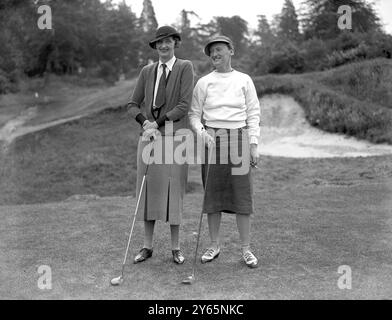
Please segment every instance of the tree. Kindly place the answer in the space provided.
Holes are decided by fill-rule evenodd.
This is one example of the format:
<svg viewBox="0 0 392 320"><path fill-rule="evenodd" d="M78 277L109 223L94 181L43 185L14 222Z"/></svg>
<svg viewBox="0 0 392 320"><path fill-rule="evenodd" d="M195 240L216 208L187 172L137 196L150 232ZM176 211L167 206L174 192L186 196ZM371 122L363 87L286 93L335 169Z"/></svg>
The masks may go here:
<svg viewBox="0 0 392 320"><path fill-rule="evenodd" d="M225 35L231 38L233 42L235 49L237 55L241 55L245 51L247 47L248 25L248 23L239 16L236 15L231 17L215 17L215 21L216 29L220 34Z"/></svg>
<svg viewBox="0 0 392 320"><path fill-rule="evenodd" d="M289 41L281 45L276 47L271 56L268 60L268 73L300 73L304 71L305 65L305 61L303 56L299 49L295 43Z"/></svg>
<svg viewBox="0 0 392 320"><path fill-rule="evenodd" d="M156 56L155 52L153 52L148 44L149 41L155 37L155 33L158 27L158 23L156 18L154 9L151 0L143 0L143 8L139 20L138 24L143 33L139 35L138 41L140 50L139 51L139 55L138 59L141 66L147 64L149 60L155 60Z"/></svg>
<svg viewBox="0 0 392 320"><path fill-rule="evenodd" d="M2 0L0 3L0 10L9 9L13 9L26 5L26 1L24 0Z"/></svg>
<svg viewBox="0 0 392 320"><path fill-rule="evenodd" d="M292 0L285 0L281 13L279 17L278 32L278 36L292 41L296 41L300 38L298 17Z"/></svg>
<svg viewBox="0 0 392 320"><path fill-rule="evenodd" d="M258 27L255 33L255 34L258 38L259 41L262 46L268 46L272 45L274 39L274 35L271 28L269 23L265 15L258 15Z"/></svg>
<svg viewBox="0 0 392 320"><path fill-rule="evenodd" d="M191 25L190 15L200 19L198 15L193 11L182 10L180 14L180 23L176 27L180 34L182 39L180 48L177 50L176 54L179 58L183 58L192 60L196 60L201 58L202 54L202 42L201 37L199 31L201 30L198 28L193 28Z"/></svg>
<svg viewBox="0 0 392 320"><path fill-rule="evenodd" d="M315 37L324 40L333 39L342 32L339 28L337 23L340 16L338 12L339 7L343 5L349 6L352 10L352 32L358 32L362 33L380 30L380 21L375 11L373 3L370 3L363 0L305 0L304 2L308 9L303 18L305 38L308 39Z"/></svg>
<svg viewBox="0 0 392 320"><path fill-rule="evenodd" d="M137 20L136 16L124 2L116 6L109 0L103 3L99 0L72 0L64 1L56 0L26 1L6 0L0 8L0 35L3 45L0 49L0 69L7 70L7 74L18 69L30 76L42 75L46 72L74 74L82 67L88 69L98 69L104 60L108 70L113 70L116 74L129 68L135 68L138 63L138 57L139 46L135 43L138 39ZM37 26L37 7L43 4L50 4L55 17L52 30L40 30Z"/></svg>
<svg viewBox="0 0 392 320"><path fill-rule="evenodd" d="M138 56L137 35L136 29L137 27L137 19L135 15L124 1L115 9L105 11L105 17L101 29L101 44L103 49L102 54L102 59L112 66L117 73L125 73L131 69L137 67L138 63L137 54Z"/></svg>
<svg viewBox="0 0 392 320"><path fill-rule="evenodd" d="M1 42L0 51L0 69L3 69L7 74L16 73L22 73L29 64L31 60L35 60L37 56L30 44L31 38L37 38L38 34L38 31L36 27L36 11L32 2L13 0L3 1L0 7L0 38Z"/></svg>
<svg viewBox="0 0 392 320"><path fill-rule="evenodd" d="M143 3L143 7L140 18L139 22L141 27L145 33L154 32L158 27L158 23L156 18L155 13L151 0L144 0Z"/></svg>

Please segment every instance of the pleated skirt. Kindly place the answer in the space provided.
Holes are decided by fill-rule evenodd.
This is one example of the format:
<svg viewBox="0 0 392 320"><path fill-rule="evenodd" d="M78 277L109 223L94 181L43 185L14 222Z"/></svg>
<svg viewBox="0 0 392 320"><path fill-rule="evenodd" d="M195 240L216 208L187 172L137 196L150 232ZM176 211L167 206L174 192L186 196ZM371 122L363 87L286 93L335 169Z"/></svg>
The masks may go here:
<svg viewBox="0 0 392 320"><path fill-rule="evenodd" d="M208 131L212 132L216 135L215 146L209 154L207 149L205 149L204 162L206 163L202 165L202 179L205 192L203 204L203 213L217 213L222 212L249 215L254 213L252 177L250 167L250 149L248 133L245 129L237 129L233 130L208 128Z"/></svg>
<svg viewBox="0 0 392 320"><path fill-rule="evenodd" d="M137 158L137 177L136 198L141 191L141 196L137 216L137 220L142 221L151 221L160 220L175 225L181 224L183 209L183 201L187 181L188 171L188 164L178 164L173 159L173 152L181 142L175 140L171 137L162 137L153 142L145 141L140 137L138 145ZM145 177L142 189L143 177Z"/></svg>

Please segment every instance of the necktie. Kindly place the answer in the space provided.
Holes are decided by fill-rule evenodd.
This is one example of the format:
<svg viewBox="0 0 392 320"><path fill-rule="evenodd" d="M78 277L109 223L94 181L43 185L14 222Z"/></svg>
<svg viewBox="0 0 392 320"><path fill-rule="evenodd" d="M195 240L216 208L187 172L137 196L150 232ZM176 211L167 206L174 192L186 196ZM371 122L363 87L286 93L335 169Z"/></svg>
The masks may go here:
<svg viewBox="0 0 392 320"><path fill-rule="evenodd" d="M166 64L162 64L162 67L163 71L161 76L160 79L157 92L155 103L155 107L158 109L162 107L165 103L166 87Z"/></svg>

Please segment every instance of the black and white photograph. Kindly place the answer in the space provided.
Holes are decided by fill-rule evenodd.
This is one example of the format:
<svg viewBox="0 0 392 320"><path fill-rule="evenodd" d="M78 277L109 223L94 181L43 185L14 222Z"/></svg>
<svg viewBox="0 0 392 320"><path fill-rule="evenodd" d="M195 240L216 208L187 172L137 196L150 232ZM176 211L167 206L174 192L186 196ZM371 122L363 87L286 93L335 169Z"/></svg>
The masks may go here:
<svg viewBox="0 0 392 320"><path fill-rule="evenodd" d="M215 315L249 315L246 302L281 300L392 300L392 0L226 0L0 0L0 300L135 300L142 303L138 311L143 315L175 317Z"/></svg>

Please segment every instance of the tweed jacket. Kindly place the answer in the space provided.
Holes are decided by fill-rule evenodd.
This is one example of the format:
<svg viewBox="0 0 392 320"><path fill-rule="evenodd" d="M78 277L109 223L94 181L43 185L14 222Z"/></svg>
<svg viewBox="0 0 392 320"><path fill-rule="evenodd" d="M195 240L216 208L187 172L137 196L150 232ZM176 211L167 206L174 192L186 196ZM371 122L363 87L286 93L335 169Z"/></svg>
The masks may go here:
<svg viewBox="0 0 392 320"><path fill-rule="evenodd" d="M129 112L133 118L137 119L142 114L148 120L153 121L157 121L161 134L175 135L176 130L189 127L188 112L192 99L194 80L193 66L190 61L177 58L167 79L166 90L166 102L164 106L160 108L159 114L156 119L152 112L152 107L158 62L145 66L141 71L131 98L128 104ZM173 130L168 131L165 127L170 128L167 121L171 121L173 125Z"/></svg>

